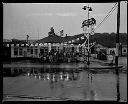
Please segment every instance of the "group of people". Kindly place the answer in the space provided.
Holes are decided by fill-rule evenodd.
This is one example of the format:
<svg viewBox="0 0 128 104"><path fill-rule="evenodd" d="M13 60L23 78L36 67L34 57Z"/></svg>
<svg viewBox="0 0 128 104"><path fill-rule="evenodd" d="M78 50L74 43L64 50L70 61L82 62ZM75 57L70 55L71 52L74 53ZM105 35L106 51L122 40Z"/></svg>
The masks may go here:
<svg viewBox="0 0 128 104"><path fill-rule="evenodd" d="M57 63L66 62L75 62L79 61L78 58L83 56L81 52L71 52L57 51L54 52L52 51L49 52L41 53L39 55L42 62L59 62Z"/></svg>

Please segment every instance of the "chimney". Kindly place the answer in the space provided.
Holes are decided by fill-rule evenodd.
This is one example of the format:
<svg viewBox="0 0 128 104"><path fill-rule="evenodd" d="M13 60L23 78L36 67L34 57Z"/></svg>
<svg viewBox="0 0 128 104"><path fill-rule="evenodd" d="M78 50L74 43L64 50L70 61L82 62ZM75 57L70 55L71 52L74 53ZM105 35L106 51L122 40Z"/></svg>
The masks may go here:
<svg viewBox="0 0 128 104"><path fill-rule="evenodd" d="M67 33L66 36L67 38Z"/></svg>
<svg viewBox="0 0 128 104"><path fill-rule="evenodd" d="M27 44L28 42L29 34L28 36L27 34Z"/></svg>

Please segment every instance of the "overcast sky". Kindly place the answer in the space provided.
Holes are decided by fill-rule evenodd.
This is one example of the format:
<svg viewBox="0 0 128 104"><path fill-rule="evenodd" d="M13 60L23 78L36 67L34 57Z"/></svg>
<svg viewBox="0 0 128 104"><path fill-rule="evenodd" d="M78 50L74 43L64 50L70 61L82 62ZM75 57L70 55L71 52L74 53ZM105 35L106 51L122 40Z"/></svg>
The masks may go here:
<svg viewBox="0 0 128 104"><path fill-rule="evenodd" d="M94 17L96 19L97 25L101 22L111 9L114 5L116 3L56 3L46 3L42 4L38 3L34 4L35 3L6 3L8 4L3 4L3 38L8 39L16 38L19 39L26 39L26 35L28 34L30 36L29 39L40 39L45 37L48 36L48 32L50 31L50 27L53 27L56 33L63 29L64 30L64 34L73 35L80 34L78 33L83 33L83 29L81 27L83 20L87 19L87 11L83 10L83 6L88 5L92 7L93 11L91 12L90 13L90 17ZM100 32L101 33L106 32L110 33L112 32L116 32L117 16L117 8L108 19L103 23L101 27L96 30L96 32ZM120 28L120 32L127 33L127 3L123 1L121 3L121 8L120 12L121 16Z"/></svg>

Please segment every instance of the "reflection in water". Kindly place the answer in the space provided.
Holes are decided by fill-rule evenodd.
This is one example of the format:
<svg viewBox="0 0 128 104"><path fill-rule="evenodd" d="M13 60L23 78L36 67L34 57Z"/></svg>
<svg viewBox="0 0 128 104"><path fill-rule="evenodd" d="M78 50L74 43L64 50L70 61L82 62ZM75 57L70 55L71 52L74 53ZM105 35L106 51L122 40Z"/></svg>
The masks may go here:
<svg viewBox="0 0 128 104"><path fill-rule="evenodd" d="M73 71L62 71L49 73L45 72L41 72L41 70L34 69L30 69L27 73L26 75L30 77L32 77L32 76L36 79L43 80L47 80L52 82L50 83L55 82L62 81L77 80L79 79L79 75L78 74L80 73Z"/></svg>
<svg viewBox="0 0 128 104"><path fill-rule="evenodd" d="M78 71L78 73L83 70L78 69L74 69L60 68L49 68L51 67L47 68L44 67L40 68L32 68L34 67L28 68L30 67L26 68L18 67L19 68L13 67L15 68L12 67L10 68L4 68L3 72L3 76L17 76L22 75L29 72L32 73L36 74L39 73L48 73L61 72L65 73L66 70L67 72L72 73L74 70L77 74ZM91 73L94 74L99 74L112 72L115 73L115 70L108 69L102 70L104 69L86 69L86 71ZM119 73L127 73L127 69L122 69L124 68L120 69L119 68Z"/></svg>
<svg viewBox="0 0 128 104"><path fill-rule="evenodd" d="M119 82L120 84L119 79L119 71L116 67L115 71L116 69L116 75L117 83L116 88L117 86L117 100L119 103L120 99L120 92L119 88L120 90Z"/></svg>
<svg viewBox="0 0 128 104"><path fill-rule="evenodd" d="M90 73L90 81L91 79L90 84L90 89L91 87L90 92L90 100L95 100L95 94L96 96L94 89L92 88L93 84L92 80L93 82L92 75L94 74Z"/></svg>
<svg viewBox="0 0 128 104"><path fill-rule="evenodd" d="M6 74L7 76L12 75L17 76L21 75L22 76L27 76L27 78L35 79L31 81L34 81L29 83L33 83L36 79L37 82L41 82L44 81L44 84L47 80L49 88L47 88L48 92L48 94L51 89L52 94L50 93L51 95L55 96L57 92L57 94L61 92L61 96L60 94L59 97L63 98L67 97L70 93L70 91L75 89L76 93L78 89L82 94L82 97L84 97L84 99L95 100L97 95L99 94L98 90L93 87L93 85L97 86L96 83L99 84L96 82L94 82L95 78L98 78L99 74L106 73L108 74L108 72L112 72L116 75L117 83L114 87L116 86L117 90L116 89L117 93L118 94L113 96L117 96L117 101L120 101L120 94L119 87L120 82L119 75L120 70L117 72L117 68L115 72L115 70L111 70L93 69L89 69L81 72L78 70L72 69L54 68L47 68L41 67L43 68L7 68L9 69L5 68L4 71L5 71L4 75ZM75 82L77 82L75 84L79 84L74 87L74 89L70 89L72 87L66 87L67 85L65 84L71 84L68 86L74 86L74 81ZM79 87L76 91L76 86L81 86ZM101 75L99 79L103 80ZM104 84L105 82L102 83L102 80L100 84ZM104 87L103 90L100 92L104 92ZM68 93L68 89L69 90L69 94L66 93ZM71 93L74 92L73 90ZM13 89L9 90L12 91L12 90ZM37 90L37 85L36 88ZM115 73L116 71L117 73ZM108 76L107 77L108 79ZM78 81L75 81L76 80ZM50 90L49 89L50 87Z"/></svg>
<svg viewBox="0 0 128 104"><path fill-rule="evenodd" d="M88 78L87 82L88 82L87 84L88 88L87 93L84 93L84 97L90 100L95 100L95 95L96 95L94 90L93 87L93 83L92 80L93 82L92 76L93 74L92 70L89 69L89 65L88 68ZM87 95L88 95L88 96L87 97Z"/></svg>

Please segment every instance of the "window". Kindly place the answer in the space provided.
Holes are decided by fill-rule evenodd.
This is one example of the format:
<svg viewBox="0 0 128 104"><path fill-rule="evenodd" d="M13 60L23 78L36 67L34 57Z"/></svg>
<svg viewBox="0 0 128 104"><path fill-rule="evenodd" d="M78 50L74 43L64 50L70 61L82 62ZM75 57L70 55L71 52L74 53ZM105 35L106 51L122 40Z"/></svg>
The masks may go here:
<svg viewBox="0 0 128 104"><path fill-rule="evenodd" d="M19 55L23 55L23 51L22 53L23 49L21 48L19 48Z"/></svg>
<svg viewBox="0 0 128 104"><path fill-rule="evenodd" d="M31 54L33 54L33 48L31 48Z"/></svg>
<svg viewBox="0 0 128 104"><path fill-rule="evenodd" d="M51 49L51 52L54 52L54 49Z"/></svg>
<svg viewBox="0 0 128 104"><path fill-rule="evenodd" d="M63 50L65 51L66 49L64 46Z"/></svg>
<svg viewBox="0 0 128 104"><path fill-rule="evenodd" d="M74 52L74 47L72 47L72 52Z"/></svg>
<svg viewBox="0 0 128 104"><path fill-rule="evenodd" d="M18 48L14 48L14 55L16 55L17 57L18 53Z"/></svg>
<svg viewBox="0 0 128 104"><path fill-rule="evenodd" d="M40 49L40 53L43 54L44 54L44 49Z"/></svg>
<svg viewBox="0 0 128 104"><path fill-rule="evenodd" d="M45 49L45 52L48 52L48 49Z"/></svg>
<svg viewBox="0 0 128 104"><path fill-rule="evenodd" d="M126 49L124 49L123 52L126 52Z"/></svg>
<svg viewBox="0 0 128 104"><path fill-rule="evenodd" d="M35 49L35 55L39 54L38 53L38 49Z"/></svg>
<svg viewBox="0 0 128 104"><path fill-rule="evenodd" d="M27 51L29 54L30 52L30 48L28 46Z"/></svg>

